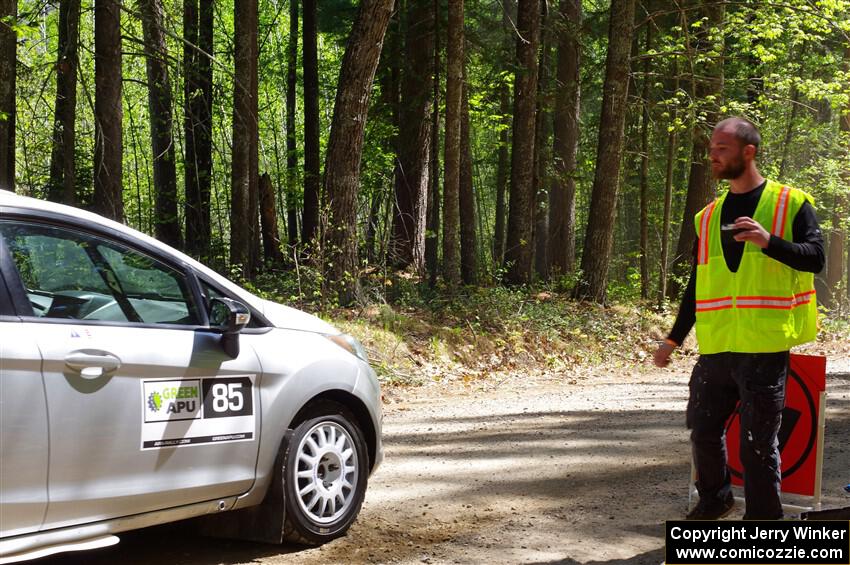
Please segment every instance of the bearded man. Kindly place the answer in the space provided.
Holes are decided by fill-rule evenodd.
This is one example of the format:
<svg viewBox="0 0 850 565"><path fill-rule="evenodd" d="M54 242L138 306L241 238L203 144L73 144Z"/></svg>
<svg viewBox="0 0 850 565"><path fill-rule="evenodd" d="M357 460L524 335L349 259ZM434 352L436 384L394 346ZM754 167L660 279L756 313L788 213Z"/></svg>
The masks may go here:
<svg viewBox="0 0 850 565"><path fill-rule="evenodd" d="M691 433L692 454L696 470L699 502L685 519L708 520L725 517L734 506L724 438L726 422L740 400L740 458L743 464L746 508L744 519L782 519L783 511L780 496L781 470L777 438L784 401L790 347L816 339L817 312L813 273L821 272L825 262L822 238L810 194L763 178L755 164L761 139L758 129L745 118L733 117L719 122L713 130L709 154L714 178L729 180L729 190L694 216L697 235L694 266L674 326L653 357L656 365L663 368L695 324L700 355L690 378L686 421Z"/></svg>

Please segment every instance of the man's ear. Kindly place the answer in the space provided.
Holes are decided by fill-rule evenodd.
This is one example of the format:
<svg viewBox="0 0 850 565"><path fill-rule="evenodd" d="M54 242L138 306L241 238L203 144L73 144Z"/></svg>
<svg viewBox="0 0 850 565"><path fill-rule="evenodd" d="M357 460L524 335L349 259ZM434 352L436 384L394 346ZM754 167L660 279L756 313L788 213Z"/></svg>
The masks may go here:
<svg viewBox="0 0 850 565"><path fill-rule="evenodd" d="M744 156L751 160L754 159L757 153L757 146L750 144L748 144L743 147Z"/></svg>

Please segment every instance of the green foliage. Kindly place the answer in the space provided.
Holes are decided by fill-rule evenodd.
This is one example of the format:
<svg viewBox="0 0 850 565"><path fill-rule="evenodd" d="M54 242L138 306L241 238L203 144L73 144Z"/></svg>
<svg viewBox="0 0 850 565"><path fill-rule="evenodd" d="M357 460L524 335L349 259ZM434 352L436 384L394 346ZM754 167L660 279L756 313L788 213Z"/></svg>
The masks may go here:
<svg viewBox="0 0 850 565"><path fill-rule="evenodd" d="M681 225L689 170L694 126L710 127L710 111L744 115L756 120L764 136L758 163L765 174L811 192L819 203L824 230L836 229L828 212L847 194L847 140L837 135L839 117L850 108L850 73L845 56L850 27L850 0L790 0L784 3L726 3L723 24L715 27L699 9L679 11L676 4L653 3L639 18L626 130L627 139L609 279L609 296L615 301L633 301L639 294L639 203L642 88L646 81L649 91L649 247L646 251L653 287L660 267L660 238L668 235L672 250ZM502 19L507 2L466 2L466 65L470 112L474 188L478 199L480 255L487 285L500 280L500 265L493 265L491 247L495 222L496 175L501 132L511 128L499 102L502 88L514 86L516 34ZM362 159L357 212L363 285L359 301L410 304L421 309L445 292L442 288L429 295L410 279L392 273L385 259L392 223L394 175L398 130L386 79L375 82ZM17 19L4 21L18 33L17 183L23 193L44 197L49 176L58 34L58 3L32 0L19 0ZM296 130L298 167L294 175L287 171L285 96L289 34L289 0L259 2L259 41L260 173L269 172L275 189L281 240L286 242L286 209L303 205L303 93L301 51L304 33L299 33ZM122 13L124 64L124 204L127 224L149 233L153 232L154 200L146 78L141 27L129 4ZM229 259L233 94L234 2L215 3L214 65L212 236L210 255L202 259L226 273ZM583 2L584 21L579 36L582 47L579 166L575 173L577 249L581 252L594 173L607 45L608 2ZM318 4L320 152L326 149L344 46L359 4L354 0L324 0ZM93 0L82 1L76 154L77 192L80 205L92 206L94 130ZM262 293L298 305L327 309L333 304L326 275L317 268L289 260L285 274L268 269L255 285ZM178 186L183 191L183 85L182 2L164 0L169 69L173 90ZM703 76L703 64L723 61L724 85L721 96L698 98L691 78ZM667 146L669 134L677 134L673 151L673 205L670 234L661 234ZM574 272L548 284L554 291L567 293L577 277ZM395 41L403 48L405 3L401 3ZM562 85L556 85L540 101L549 111ZM391 57L385 57L378 77L392 78ZM375 243L366 246L366 235L375 210ZM653 31L653 45L646 50L643 41L647 24ZM549 24L558 22L558 7L550 2ZM554 77L558 56L552 56L548 72ZM511 290L503 299L519 309ZM357 282L362 273L348 273L349 282ZM445 21L439 43L445 49ZM477 303L473 292L461 301ZM704 36L705 51L695 50ZM645 76L643 60L651 62ZM557 28L553 37L569 31Z"/></svg>

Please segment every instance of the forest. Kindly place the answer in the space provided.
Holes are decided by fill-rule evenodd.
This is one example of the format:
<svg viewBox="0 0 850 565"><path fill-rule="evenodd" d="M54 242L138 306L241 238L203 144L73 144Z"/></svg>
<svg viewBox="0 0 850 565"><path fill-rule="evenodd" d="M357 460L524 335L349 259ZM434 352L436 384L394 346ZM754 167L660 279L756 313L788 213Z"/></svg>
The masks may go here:
<svg viewBox="0 0 850 565"><path fill-rule="evenodd" d="M547 286L578 300L607 304L613 301L674 302L689 274L695 237L693 215L725 188L713 179L706 154L712 126L726 116L747 116L764 136L757 161L764 175L813 194L827 249L827 267L817 278L818 298L827 312L847 315L850 300L850 0L233 0L0 0L0 188L90 209L157 237L236 279L296 276L334 305L349 305L385 293L399 276L445 293L460 287Z"/></svg>

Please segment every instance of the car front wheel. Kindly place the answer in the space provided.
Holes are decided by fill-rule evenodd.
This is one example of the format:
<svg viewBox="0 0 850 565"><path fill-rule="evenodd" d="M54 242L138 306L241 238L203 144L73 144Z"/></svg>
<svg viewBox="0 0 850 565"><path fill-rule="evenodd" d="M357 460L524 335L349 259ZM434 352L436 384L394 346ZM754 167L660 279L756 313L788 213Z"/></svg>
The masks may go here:
<svg viewBox="0 0 850 565"><path fill-rule="evenodd" d="M286 510L285 536L288 541L313 545L320 544L345 534L359 512L364 498L367 482L368 466L365 442L354 417L344 406L330 402L322 402L309 411L318 415L301 422L293 431L286 448L283 485Z"/></svg>

